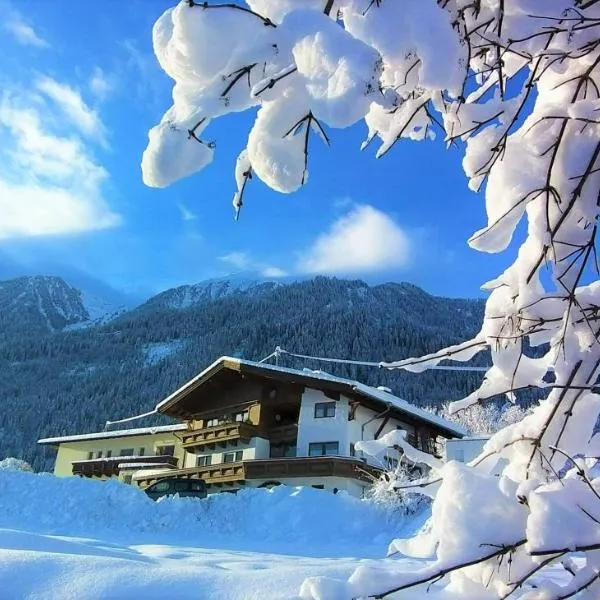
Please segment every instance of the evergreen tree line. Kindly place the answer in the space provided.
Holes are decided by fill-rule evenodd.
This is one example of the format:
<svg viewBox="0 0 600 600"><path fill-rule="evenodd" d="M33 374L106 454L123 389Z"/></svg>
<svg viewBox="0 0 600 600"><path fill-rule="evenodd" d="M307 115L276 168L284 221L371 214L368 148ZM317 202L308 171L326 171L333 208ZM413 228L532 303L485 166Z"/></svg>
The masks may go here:
<svg viewBox="0 0 600 600"><path fill-rule="evenodd" d="M465 339L478 331L483 315L482 301L437 298L410 284L387 284L370 287L362 282L320 277L313 280L277 286L266 284L183 309L169 308L168 294L161 294L161 302L151 301L106 324L79 330L53 333L13 327L0 343L0 397L4 407L0 414L0 457L13 456L25 459L37 469L51 469L54 456L53 449L37 447L36 440L43 437L102 430L105 422L145 412L223 354L259 360L274 351L275 346L304 354L375 361L386 361L424 354ZM295 359L284 355L279 363L286 367L320 369L372 385L389 387L397 395L419 406L438 407L448 401L458 399L475 389L481 378L481 373L436 371L419 374ZM473 364L487 364L487 356L480 356ZM134 423L138 426L150 424L148 420Z"/></svg>

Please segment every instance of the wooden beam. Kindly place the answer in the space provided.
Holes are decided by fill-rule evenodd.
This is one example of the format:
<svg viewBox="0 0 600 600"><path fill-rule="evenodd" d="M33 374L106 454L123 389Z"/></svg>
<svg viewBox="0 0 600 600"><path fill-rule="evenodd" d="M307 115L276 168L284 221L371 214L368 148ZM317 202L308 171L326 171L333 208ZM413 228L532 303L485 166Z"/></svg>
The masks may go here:
<svg viewBox="0 0 600 600"><path fill-rule="evenodd" d="M374 435L374 440L378 439L385 426L386 426L389 420L389 415L386 415L385 417L376 431Z"/></svg>

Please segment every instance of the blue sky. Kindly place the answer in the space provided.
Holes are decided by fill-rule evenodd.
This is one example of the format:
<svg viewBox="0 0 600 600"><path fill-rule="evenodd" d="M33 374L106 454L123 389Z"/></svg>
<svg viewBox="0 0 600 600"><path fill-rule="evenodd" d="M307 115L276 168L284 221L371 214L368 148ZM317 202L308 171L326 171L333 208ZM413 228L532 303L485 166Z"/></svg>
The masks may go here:
<svg viewBox="0 0 600 600"><path fill-rule="evenodd" d="M4 23L0 24L0 134L0 276L7 277L27 272L84 273L130 294L147 295L173 286L242 271L299 276L319 273L364 279L370 282L410 281L433 293L452 296L478 296L480 285L507 265L511 256L485 256L468 249L466 238L485 223L483 197L469 191L462 171L460 150L446 150L442 142L403 142L381 160L374 159L374 149L359 150L366 131L365 125L330 132L332 147L312 145L307 186L290 196L276 194L255 179L251 181L239 223L234 221L231 200L234 190L233 168L255 114L243 113L212 124L203 136L216 142L215 161L201 173L160 191L143 186L139 164L149 131L170 104L171 80L159 69L151 49L152 22L175 0L78 2L71 0L0 0Z"/></svg>

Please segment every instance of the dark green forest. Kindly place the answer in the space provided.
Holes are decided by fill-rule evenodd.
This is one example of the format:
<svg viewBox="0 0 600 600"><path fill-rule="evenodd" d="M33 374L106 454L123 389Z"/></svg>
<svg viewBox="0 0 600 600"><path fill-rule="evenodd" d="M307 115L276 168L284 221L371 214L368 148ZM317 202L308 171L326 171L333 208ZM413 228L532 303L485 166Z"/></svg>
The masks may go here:
<svg viewBox="0 0 600 600"><path fill-rule="evenodd" d="M37 469L50 469L53 461L53 450L36 446L37 438L101 430L105 422L145 412L222 354L260 360L278 347L305 354L377 361L392 360L429 353L467 338L477 332L483 316L483 301L437 298L410 284L394 283L370 286L363 282L320 277L311 280L286 284L262 283L217 297L203 296L185 308L173 307L166 292L108 322L77 329L32 326L31 306L20 314L17 302L0 302L0 322L9 323L0 339L1 410L0 415L0 457L13 456L25 459ZM419 374L386 371L376 368L316 363L283 356L280 365L301 368L319 368L373 385L383 385L392 389L394 393L420 406L438 407L447 401L459 399L475 388L482 374L438 371Z"/></svg>

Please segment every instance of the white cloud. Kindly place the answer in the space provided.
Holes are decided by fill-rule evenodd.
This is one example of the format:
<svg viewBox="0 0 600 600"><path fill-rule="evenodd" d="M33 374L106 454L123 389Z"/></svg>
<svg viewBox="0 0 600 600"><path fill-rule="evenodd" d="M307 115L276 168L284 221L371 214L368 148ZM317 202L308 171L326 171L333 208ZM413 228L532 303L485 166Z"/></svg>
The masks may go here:
<svg viewBox="0 0 600 600"><path fill-rule="evenodd" d="M357 205L354 209L333 223L329 231L319 236L308 250L300 256L297 267L300 272L315 274L342 274L375 272L404 266L408 263L411 246L408 236L389 216L369 205Z"/></svg>
<svg viewBox="0 0 600 600"><path fill-rule="evenodd" d="M22 16L7 5L0 6L5 14L5 21L3 25L4 30L8 32L18 42L23 45L39 48L46 48L51 47L49 43L37 34L33 27L23 20Z"/></svg>
<svg viewBox="0 0 600 600"><path fill-rule="evenodd" d="M88 83L90 91L98 101L103 101L108 97L115 87L113 78L108 75L99 67L95 67Z"/></svg>
<svg viewBox="0 0 600 600"><path fill-rule="evenodd" d="M218 258L219 260L224 262L230 265L239 270L250 270L254 266L253 262L250 258L247 253L243 252L231 252Z"/></svg>
<svg viewBox="0 0 600 600"><path fill-rule="evenodd" d="M93 137L104 143L106 135L106 130L97 112L90 108L83 99L79 91L48 77L40 77L35 84L37 89L53 101L62 113L68 118L70 122L84 134L88 136Z"/></svg>
<svg viewBox="0 0 600 600"><path fill-rule="evenodd" d="M262 277L271 278L277 278L284 277L288 274L284 270L278 267L261 262L254 259L247 253L237 251L218 257L218 259L230 265L239 271L257 271Z"/></svg>
<svg viewBox="0 0 600 600"><path fill-rule="evenodd" d="M194 213L183 204L183 202L178 202L177 206L178 206L181 216L184 221L193 221L197 219L197 215Z"/></svg>
<svg viewBox="0 0 600 600"><path fill-rule="evenodd" d="M121 43L124 57L120 65L125 69L120 77L127 77L129 93L136 95L139 101L136 106L146 107L154 104L158 105L166 91L166 83L154 54L141 49L138 42L133 39L127 39Z"/></svg>
<svg viewBox="0 0 600 600"><path fill-rule="evenodd" d="M281 268L272 266L269 266L262 269L261 274L263 277L270 278L279 278L284 277L289 274Z"/></svg>
<svg viewBox="0 0 600 600"><path fill-rule="evenodd" d="M3 140L0 155L0 239L43 235L73 233L116 226L120 223L121 217L109 208L103 193L110 175L95 159L92 148L80 135L80 128L65 122L61 110L30 89L3 94L0 98L0 132Z"/></svg>
<svg viewBox="0 0 600 600"><path fill-rule="evenodd" d="M2 216L0 223L0 239L33 236L83 232L91 228L100 229L115 226L120 222L119 217L100 203L87 201L73 191L59 187L42 186L30 181L23 184L11 184L0 179L0 209Z"/></svg>

